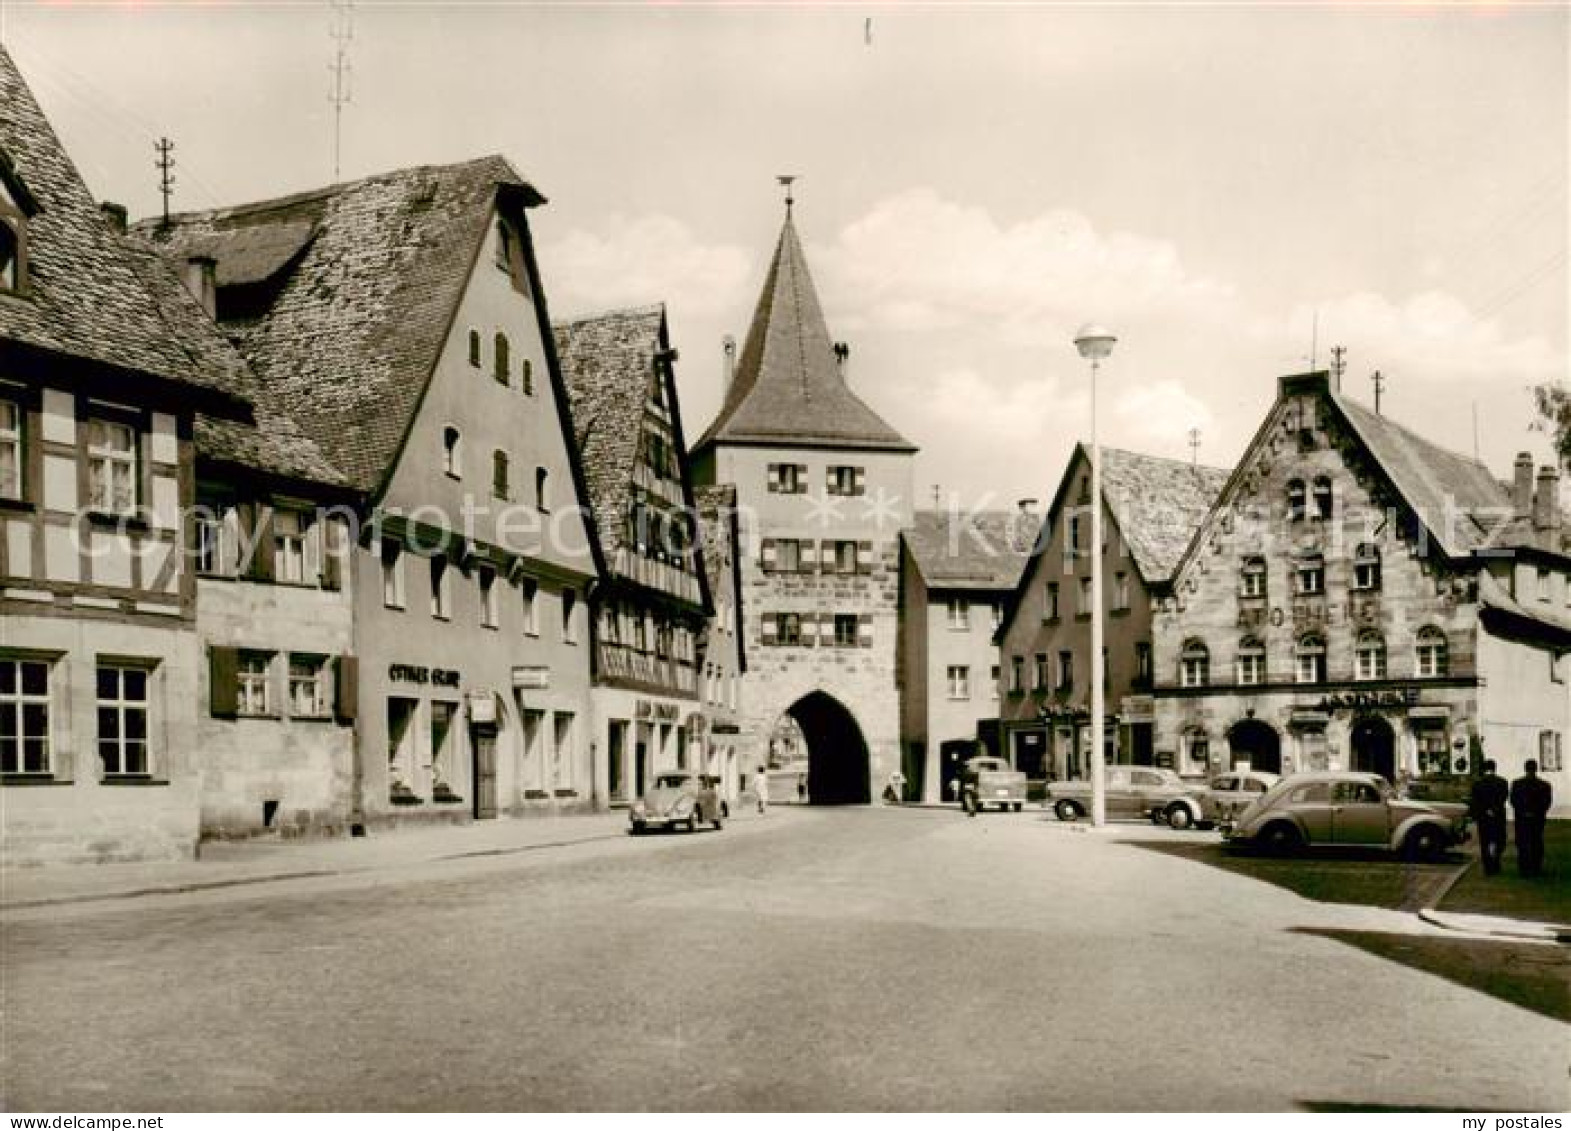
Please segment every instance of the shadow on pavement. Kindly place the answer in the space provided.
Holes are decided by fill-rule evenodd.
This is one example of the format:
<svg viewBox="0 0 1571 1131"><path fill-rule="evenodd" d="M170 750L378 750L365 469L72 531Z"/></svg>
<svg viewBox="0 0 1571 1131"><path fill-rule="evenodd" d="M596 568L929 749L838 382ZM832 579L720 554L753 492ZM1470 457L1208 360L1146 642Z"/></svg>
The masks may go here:
<svg viewBox="0 0 1571 1131"><path fill-rule="evenodd" d="M1178 857L1277 886L1318 902L1364 905L1416 912L1430 905L1463 860L1460 856L1442 863L1415 864L1384 853L1352 850L1322 850L1289 857L1272 857L1231 851L1215 841L1129 840L1136 847Z"/></svg>
<svg viewBox="0 0 1571 1131"><path fill-rule="evenodd" d="M1318 936L1345 943L1385 959L1447 979L1455 983L1564 1022L1571 1022L1571 952L1556 946L1506 940L1463 938L1305 927L1295 929L1295 933Z"/></svg>
<svg viewBox="0 0 1571 1131"><path fill-rule="evenodd" d="M1312 1113L1434 1114L1449 1113L1463 1114L1476 1111L1472 1109L1447 1107L1407 1106L1331 1101L1300 1100L1297 1105L1301 1110ZM1476 1109L1477 1113L1486 1109Z"/></svg>

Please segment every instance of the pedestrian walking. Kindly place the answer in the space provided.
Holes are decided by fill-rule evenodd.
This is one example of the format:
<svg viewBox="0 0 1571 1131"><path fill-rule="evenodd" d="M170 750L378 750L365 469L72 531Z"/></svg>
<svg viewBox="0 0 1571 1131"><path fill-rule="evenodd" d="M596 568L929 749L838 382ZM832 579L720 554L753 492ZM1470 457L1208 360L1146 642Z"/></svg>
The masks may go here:
<svg viewBox="0 0 1571 1131"><path fill-rule="evenodd" d="M888 803L897 805L903 802L903 792L906 780L902 772L897 769L890 775L885 793L885 798Z"/></svg>
<svg viewBox="0 0 1571 1131"><path fill-rule="evenodd" d="M1512 783L1509 794L1513 813L1518 870L1523 877L1539 876L1542 870L1544 851L1544 834L1547 815L1552 803L1552 788L1549 783L1538 776L1538 762L1530 758L1524 765L1525 775Z"/></svg>
<svg viewBox="0 0 1571 1131"><path fill-rule="evenodd" d="M1506 808L1508 799L1509 787L1505 779L1496 773L1496 763L1492 760L1485 760L1482 767L1483 773L1472 785L1469 801L1470 814L1478 830L1482 865L1485 875L1493 875L1499 872L1506 844L1507 820Z"/></svg>
<svg viewBox="0 0 1571 1131"><path fill-rule="evenodd" d="M768 778L765 768L761 765L756 768L752 779L752 783L756 798L758 814L763 814L767 811L768 799Z"/></svg>

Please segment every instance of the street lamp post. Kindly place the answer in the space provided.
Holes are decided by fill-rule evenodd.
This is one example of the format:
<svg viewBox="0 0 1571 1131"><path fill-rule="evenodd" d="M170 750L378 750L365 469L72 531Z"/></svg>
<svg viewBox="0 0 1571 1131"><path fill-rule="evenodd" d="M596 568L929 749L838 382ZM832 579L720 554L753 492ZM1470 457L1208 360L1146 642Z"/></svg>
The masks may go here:
<svg viewBox="0 0 1571 1131"><path fill-rule="evenodd" d="M1105 825L1105 768L1104 761L1105 671L1103 638L1102 541L1102 495L1100 477L1100 452L1097 429L1097 380L1100 362L1110 355L1116 339L1108 330L1089 323L1076 334L1075 344L1081 356L1091 362L1092 375L1090 395L1091 417L1090 455L1091 471L1090 503L1091 509L1090 540L1091 575L1091 715L1090 722L1092 806L1092 824L1097 827Z"/></svg>

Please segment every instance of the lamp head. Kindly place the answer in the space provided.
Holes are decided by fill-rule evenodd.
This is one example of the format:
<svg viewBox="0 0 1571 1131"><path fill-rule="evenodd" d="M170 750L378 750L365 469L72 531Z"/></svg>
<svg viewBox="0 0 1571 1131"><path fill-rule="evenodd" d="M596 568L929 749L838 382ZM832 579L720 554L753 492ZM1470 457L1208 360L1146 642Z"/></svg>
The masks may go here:
<svg viewBox="0 0 1571 1131"><path fill-rule="evenodd" d="M1081 356L1086 359L1096 361L1107 358L1111 353L1117 339L1111 332L1101 326L1088 323L1076 333L1075 344Z"/></svg>

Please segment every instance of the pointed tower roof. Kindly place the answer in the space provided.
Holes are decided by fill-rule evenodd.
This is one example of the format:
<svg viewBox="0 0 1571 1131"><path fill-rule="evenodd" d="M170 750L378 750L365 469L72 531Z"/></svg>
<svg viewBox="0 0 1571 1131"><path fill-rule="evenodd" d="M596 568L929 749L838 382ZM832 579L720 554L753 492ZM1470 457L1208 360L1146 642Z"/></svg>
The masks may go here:
<svg viewBox="0 0 1571 1131"><path fill-rule="evenodd" d="M917 450L849 389L840 368L788 205L785 221L730 388L719 414L699 442L699 450L718 443L868 449L910 452Z"/></svg>

